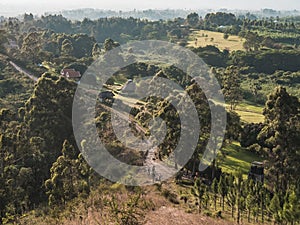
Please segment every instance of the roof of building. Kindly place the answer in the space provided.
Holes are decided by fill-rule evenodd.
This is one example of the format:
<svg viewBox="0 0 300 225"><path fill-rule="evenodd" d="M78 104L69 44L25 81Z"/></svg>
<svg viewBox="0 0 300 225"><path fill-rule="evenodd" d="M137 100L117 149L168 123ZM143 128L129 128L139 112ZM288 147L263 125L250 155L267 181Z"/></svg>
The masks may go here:
<svg viewBox="0 0 300 225"><path fill-rule="evenodd" d="M262 166L260 167L264 166L264 163L263 162L259 162L255 161L251 163L252 165L257 166Z"/></svg>
<svg viewBox="0 0 300 225"><path fill-rule="evenodd" d="M79 78L81 77L81 73L80 72L75 70L76 69L64 69L61 71L61 75L66 77L69 78Z"/></svg>

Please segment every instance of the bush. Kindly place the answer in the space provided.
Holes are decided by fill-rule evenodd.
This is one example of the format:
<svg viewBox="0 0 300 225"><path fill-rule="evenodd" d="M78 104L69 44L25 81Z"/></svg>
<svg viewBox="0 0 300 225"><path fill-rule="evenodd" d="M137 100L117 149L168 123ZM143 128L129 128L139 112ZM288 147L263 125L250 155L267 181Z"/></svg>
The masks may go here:
<svg viewBox="0 0 300 225"><path fill-rule="evenodd" d="M223 218L222 215L222 211L217 211L214 215L215 218L219 218L222 219Z"/></svg>
<svg viewBox="0 0 300 225"><path fill-rule="evenodd" d="M139 108L133 107L131 110L130 114L134 116L134 117L138 115L137 114L140 112Z"/></svg>
<svg viewBox="0 0 300 225"><path fill-rule="evenodd" d="M175 204L180 204L180 203L177 198L177 195L175 193L171 193L169 190L165 189L164 189L162 193L162 195L172 203Z"/></svg>
<svg viewBox="0 0 300 225"><path fill-rule="evenodd" d="M248 149L250 152L260 155L262 150L261 146L258 144L254 144L250 146L249 145Z"/></svg>
<svg viewBox="0 0 300 225"><path fill-rule="evenodd" d="M212 213L210 211L206 210L203 212L204 215L208 217L212 217Z"/></svg>
<svg viewBox="0 0 300 225"><path fill-rule="evenodd" d="M240 142L242 147L250 147L250 146L255 144L258 142L257 139L258 134L259 134L263 127L263 125L262 123L256 124L257 123L253 123L245 125L242 131L241 136L241 140Z"/></svg>

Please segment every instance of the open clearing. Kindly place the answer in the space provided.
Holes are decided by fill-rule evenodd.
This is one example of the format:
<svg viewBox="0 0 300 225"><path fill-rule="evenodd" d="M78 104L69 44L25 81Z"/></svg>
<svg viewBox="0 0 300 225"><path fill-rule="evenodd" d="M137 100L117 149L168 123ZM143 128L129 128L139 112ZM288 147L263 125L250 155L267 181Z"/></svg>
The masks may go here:
<svg viewBox="0 0 300 225"><path fill-rule="evenodd" d="M262 161L263 159L257 155L251 152L245 148L243 148L236 142L231 143L233 144L226 144L226 145L222 150L226 156L226 157L219 155L220 167L221 167L223 172L232 173L234 173L239 170L243 173L244 178L246 179L250 168L253 161Z"/></svg>
<svg viewBox="0 0 300 225"><path fill-rule="evenodd" d="M252 104L245 102L240 103L235 110L240 116L242 122L253 123L260 123L264 121L263 110L263 106L252 105Z"/></svg>
<svg viewBox="0 0 300 225"><path fill-rule="evenodd" d="M212 45L222 50L226 49L230 51L245 50L243 46L244 41L246 40L242 38L234 35L229 35L229 37L226 41L224 38L224 33L204 30L200 30L198 31L194 31L190 37L190 41L188 42L188 46L193 47L204 47L210 45Z"/></svg>
<svg viewBox="0 0 300 225"><path fill-rule="evenodd" d="M241 121L243 122L252 123L259 123L264 121L264 116L261 114L249 111L237 110L239 109L235 110L237 114L241 117Z"/></svg>
<svg viewBox="0 0 300 225"><path fill-rule="evenodd" d="M237 105L234 111L239 115L242 122L249 123L260 123L264 122L263 108L264 108L263 106L259 105L257 105L254 103L246 101L242 101L241 103ZM230 105L225 103L227 111L231 110L230 109Z"/></svg>

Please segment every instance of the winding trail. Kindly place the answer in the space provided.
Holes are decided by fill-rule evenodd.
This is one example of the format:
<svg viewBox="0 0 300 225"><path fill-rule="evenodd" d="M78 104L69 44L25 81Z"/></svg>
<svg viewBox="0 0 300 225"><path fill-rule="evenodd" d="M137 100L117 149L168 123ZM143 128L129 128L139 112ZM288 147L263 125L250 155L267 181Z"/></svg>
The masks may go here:
<svg viewBox="0 0 300 225"><path fill-rule="evenodd" d="M155 182L160 182L160 179L164 180L170 177L176 173L176 171L174 167L166 165L163 161L156 159L155 153L157 150L157 146L155 146L149 149L149 145L149 140L147 146L136 146L136 149L141 149L139 150L147 149L147 154L144 162L144 166L148 168L151 173L147 179L145 179L145 184L150 183L151 183L151 179L153 179L153 175L152 173L154 167L154 172L155 170L154 176ZM146 131L144 127L140 126L136 121L133 116L127 114L114 109L104 104L101 105L108 111L116 113L120 119L125 120L130 122L134 122L136 130L144 135L145 135ZM15 63L11 61L8 62L19 72L25 75L35 82L39 79L35 76L26 70L22 68ZM93 92L95 91L91 91L89 92ZM156 178L161 178L159 179Z"/></svg>
<svg viewBox="0 0 300 225"><path fill-rule="evenodd" d="M156 180L153 182L160 182L161 180L165 180L173 176L177 171L175 168L165 164L164 162L159 160L160 159L155 159L155 153L157 149L157 147L154 147L149 150L145 160L145 162L144 166L146 166L151 170L154 166L155 170L155 176ZM157 179L158 178L160 179Z"/></svg>
<svg viewBox="0 0 300 225"><path fill-rule="evenodd" d="M153 177L155 183L165 180L173 176L177 171L174 166L169 165L162 161L157 158L155 154L157 150L157 144L152 147L150 139L144 142L140 142L134 143L130 147L136 150L142 151L147 153L144 162L144 168L141 168L142 171L146 167L149 172L147 177L142 177L144 178L139 177L139 181L144 180L143 184L145 185L153 183ZM139 125L136 121L133 116L127 114L107 106L103 104L103 107L107 110L111 112L116 113L117 117L116 119L120 122L120 130L124 126L130 122L134 122L135 128L138 132L144 136L146 132L145 128ZM152 172L154 167L154 178Z"/></svg>

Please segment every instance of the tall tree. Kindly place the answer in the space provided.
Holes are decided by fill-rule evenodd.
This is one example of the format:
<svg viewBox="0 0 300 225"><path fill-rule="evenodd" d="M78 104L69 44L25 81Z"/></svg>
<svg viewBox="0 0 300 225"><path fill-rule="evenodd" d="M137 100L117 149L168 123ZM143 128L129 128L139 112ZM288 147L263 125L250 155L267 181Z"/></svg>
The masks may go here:
<svg viewBox="0 0 300 225"><path fill-rule="evenodd" d="M250 32L247 32L245 36L246 40L243 45L246 50L249 51L253 51L251 50L257 51L258 51L258 50L262 43L262 38L255 33L248 31Z"/></svg>
<svg viewBox="0 0 300 225"><path fill-rule="evenodd" d="M226 177L225 176L221 176L218 184L218 191L222 198L222 208L223 212L225 209L225 205L224 207L225 201L225 197L227 196L228 192L228 188L226 180Z"/></svg>
<svg viewBox="0 0 300 225"><path fill-rule="evenodd" d="M61 49L62 55L69 56L73 56L74 52L74 48L72 43L69 39L65 39L62 43L62 45Z"/></svg>
<svg viewBox="0 0 300 225"><path fill-rule="evenodd" d="M291 223L289 224L294 224L294 223L299 221L300 219L300 197L298 196L297 195L295 191L295 187L293 186L289 188L290 189L286 192L285 201L283 207L283 219L284 217L285 221Z"/></svg>
<svg viewBox="0 0 300 225"><path fill-rule="evenodd" d="M70 200L80 195L80 193L89 193L89 186L85 176L81 173L82 171L77 162L78 155L78 151L66 140L63 145L62 151L62 155L57 158L56 162L54 162L50 170L51 174L51 178L46 181L45 184L49 198L49 205L65 204L67 200Z"/></svg>
<svg viewBox="0 0 300 225"><path fill-rule="evenodd" d="M233 176L231 176L227 178L228 182L228 190L227 199L227 203L231 209L231 217L234 218L234 212L236 207L237 199L237 192L238 190L236 186L235 181Z"/></svg>
<svg viewBox="0 0 300 225"><path fill-rule="evenodd" d="M7 35L5 31L6 30L0 30L0 52L4 52L5 48L4 45L8 43Z"/></svg>
<svg viewBox="0 0 300 225"><path fill-rule="evenodd" d="M95 58L99 57L101 53L101 49L98 43L95 43L92 50L92 56Z"/></svg>
<svg viewBox="0 0 300 225"><path fill-rule="evenodd" d="M200 178L199 178L195 180L193 189L192 190L192 194L197 198L198 208L198 212L200 213L202 209L203 199L206 191L206 187L203 183Z"/></svg>
<svg viewBox="0 0 300 225"><path fill-rule="evenodd" d="M199 19L200 21L199 15L196 13L192 13L188 15L187 16L187 23L192 27L196 27L199 23Z"/></svg>
<svg viewBox="0 0 300 225"><path fill-rule="evenodd" d="M222 77L222 79L223 93L226 100L227 100L230 105L230 110L234 110L238 103L241 101L242 97L240 79L240 75L238 67L234 66L230 66L226 68Z"/></svg>
<svg viewBox="0 0 300 225"><path fill-rule="evenodd" d="M31 32L33 33L30 33L24 38L23 43L21 49L22 54L32 61L32 63L36 63L38 59L38 54L40 53L41 47L41 39L39 33L35 32Z"/></svg>
<svg viewBox="0 0 300 225"><path fill-rule="evenodd" d="M287 189L288 183L299 179L299 171L300 167L299 163L300 157L300 114L300 107L299 98L289 95L285 88L281 87L277 87L273 93L269 96L264 109L265 121L265 126L261 131L258 137L262 144L268 151L269 156L268 160L270 165L268 171L269 176L279 189L283 191Z"/></svg>
<svg viewBox="0 0 300 225"><path fill-rule="evenodd" d="M244 201L242 193L243 183L242 172L240 171L238 171L237 174L235 181L236 195L236 201L237 213L236 220L238 224L240 224L241 218L241 214L243 207L243 201Z"/></svg>
<svg viewBox="0 0 300 225"><path fill-rule="evenodd" d="M218 190L218 181L215 177L214 179L211 187L213 195L214 207L215 211L217 210L217 206Z"/></svg>
<svg viewBox="0 0 300 225"><path fill-rule="evenodd" d="M279 194L275 193L271 201L269 206L269 210L273 218L274 223L278 223L281 222L281 215L282 209L280 204L280 200L278 195Z"/></svg>
<svg viewBox="0 0 300 225"><path fill-rule="evenodd" d="M247 217L249 224L251 221L251 212L253 211L251 211L254 206L255 202L255 200L252 192L249 192L246 198L246 207L248 215Z"/></svg>

